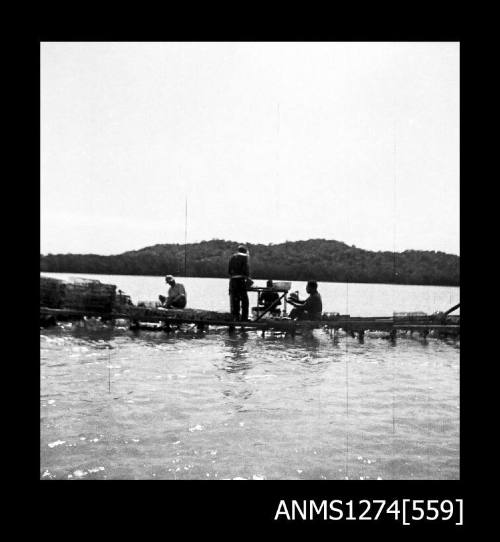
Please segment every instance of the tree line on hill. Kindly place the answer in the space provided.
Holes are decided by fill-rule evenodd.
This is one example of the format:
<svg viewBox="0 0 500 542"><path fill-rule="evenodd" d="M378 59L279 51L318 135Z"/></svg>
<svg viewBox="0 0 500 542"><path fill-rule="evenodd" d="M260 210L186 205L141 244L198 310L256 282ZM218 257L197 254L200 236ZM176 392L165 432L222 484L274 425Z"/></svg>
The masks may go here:
<svg viewBox="0 0 500 542"><path fill-rule="evenodd" d="M244 243L249 249L251 273L252 278L260 280L268 279L305 281L311 279L330 282L385 283L459 286L459 256L441 252L409 250L398 253L386 251L368 251L334 240L313 239L305 241L298 241L267 245ZM129 251L118 255L72 254L40 255L40 270L48 272L103 274L142 275L158 276L168 274L180 276L226 278L228 261L240 243L218 239L185 245L177 244L160 244L134 251Z"/></svg>

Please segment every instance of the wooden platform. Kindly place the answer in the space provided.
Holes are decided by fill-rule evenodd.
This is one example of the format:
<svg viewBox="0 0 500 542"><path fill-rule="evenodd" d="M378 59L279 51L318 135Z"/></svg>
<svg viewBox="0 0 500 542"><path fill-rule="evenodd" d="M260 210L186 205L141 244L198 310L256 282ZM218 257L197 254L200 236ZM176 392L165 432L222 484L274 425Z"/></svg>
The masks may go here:
<svg viewBox="0 0 500 542"><path fill-rule="evenodd" d="M341 329L349 334L363 338L366 331L384 331L389 333L391 337L395 337L398 331L417 332L425 336L432 331L439 334L456 336L460 335L460 324L455 317L453 322L445 318L433 316L405 319L389 317L352 317L345 315L317 321L293 320L285 318L273 318L242 322L233 320L230 314L194 309L173 309L151 308L130 306L125 309L108 313L84 312L72 309L54 309L46 307L40 307L40 321L50 325L55 324L57 320L64 320L81 319L85 317L98 317L105 321L124 319L128 320L131 328L138 328L148 323L161 323L161 329L168 331L174 326L185 324L191 324L202 330L208 330L210 326L217 327L223 326L231 330L238 328L258 330L263 332L268 331L277 331L293 335L319 328L328 329L335 332Z"/></svg>

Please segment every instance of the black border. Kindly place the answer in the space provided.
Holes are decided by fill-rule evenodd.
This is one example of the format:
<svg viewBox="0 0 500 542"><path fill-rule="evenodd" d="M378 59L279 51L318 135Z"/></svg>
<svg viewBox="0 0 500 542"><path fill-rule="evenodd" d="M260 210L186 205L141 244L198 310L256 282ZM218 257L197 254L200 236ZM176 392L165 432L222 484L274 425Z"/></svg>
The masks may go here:
<svg viewBox="0 0 500 542"><path fill-rule="evenodd" d="M51 516L74 518L88 516L89 522L98 521L109 532L117 532L123 528L127 531L136 529L143 536L159 527L166 537L170 534L174 525L188 530L209 525L236 537L251 530L273 533L278 530L293 533L319 526L329 533L355 529L377 531L381 528L400 529L401 525L384 522L275 522L273 518L280 499L382 498L464 498L464 522L467 527L478 507L472 496L472 461L465 445L473 431L465 413L469 410L473 376L470 363L469 339L461 343L460 407L461 411L460 452L460 481L267 481L261 484L235 484L219 480L216 486L208 481L192 481L162 482L154 487L152 481L144 481L131 485L122 480L99 485L47 483L40 484L39 474L38 437L34 442L36 458L31 471L38 495L37 504ZM456 41L460 42L460 79L461 83L460 130L463 135L464 103L464 44L460 31L439 29L415 32L393 29L382 36L373 30L343 31L334 25L334 32L320 29L284 32L278 37L275 31L237 30L233 27L214 36L209 29L189 31L168 27L167 31L148 30L147 36L109 26L102 30L90 29L80 30L68 29L47 30L47 26L38 31L29 48L29 77L30 101L33 105L33 117L39 118L40 42L45 41ZM403 532L452 527L442 524L423 522L402 528ZM461 287L462 324L468 325L466 292ZM39 157L40 135L39 125L35 126L34 151ZM33 390L36 417L40 381L35 378ZM464 176L463 152L461 135L460 172ZM40 210L38 199L32 212L38 219ZM461 231L464 208L461 182ZM40 177L39 162L33 161L39 168L31 175ZM38 291L38 277L33 277L34 290ZM35 419L35 435L39 433L39 419ZM462 236L460 256L464 254L464 244ZM40 198L40 183L35 194ZM465 269L461 263L462 281Z"/></svg>

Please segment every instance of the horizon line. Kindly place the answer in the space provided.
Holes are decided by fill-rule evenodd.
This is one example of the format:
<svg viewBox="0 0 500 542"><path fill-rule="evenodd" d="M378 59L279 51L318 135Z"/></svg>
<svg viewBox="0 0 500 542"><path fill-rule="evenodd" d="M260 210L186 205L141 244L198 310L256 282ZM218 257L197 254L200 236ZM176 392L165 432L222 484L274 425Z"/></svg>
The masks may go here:
<svg viewBox="0 0 500 542"><path fill-rule="evenodd" d="M185 243L174 242L156 243L151 245L147 245L140 248L130 249L117 253L105 254L101 254L94 252L50 252L44 253L40 252L40 256L59 255L90 255L107 257L112 256L118 256L130 252L135 252L154 247L166 245L186 246L212 242L213 241L223 241L229 243L248 245L274 246L289 243L293 243L315 241L323 241L334 242L345 245L348 247L369 252L386 252L399 254L410 251L421 252L429 252L440 253L460 257L460 254L452 252L446 252L442 250L426 249L421 249L407 248L397 251L387 249L385 250L378 250L363 248L354 244L350 245L343 241L339 241L335 239L331 239L315 237L315 238L291 240L287 240L279 242L271 242L267 243L244 241L236 241L229 239L215 238Z"/></svg>

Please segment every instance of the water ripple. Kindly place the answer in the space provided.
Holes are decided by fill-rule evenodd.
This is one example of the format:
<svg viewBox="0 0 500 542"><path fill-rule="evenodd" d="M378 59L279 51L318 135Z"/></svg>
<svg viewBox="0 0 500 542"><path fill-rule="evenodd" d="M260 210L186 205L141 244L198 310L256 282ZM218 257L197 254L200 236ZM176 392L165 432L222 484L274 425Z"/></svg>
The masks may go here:
<svg viewBox="0 0 500 542"><path fill-rule="evenodd" d="M293 339L249 332L229 336L225 330L214 330L204 334L141 332L55 328L41 334L41 465L41 479L136 478L194 479L336 479L459 478L459 349L431 338L425 344L409 338L399 339L395 348L380 338L366 338L364 345L344 336L337 345L330 336L320 331L311 338L299 337ZM349 441L348 470L346 475L346 434Z"/></svg>

